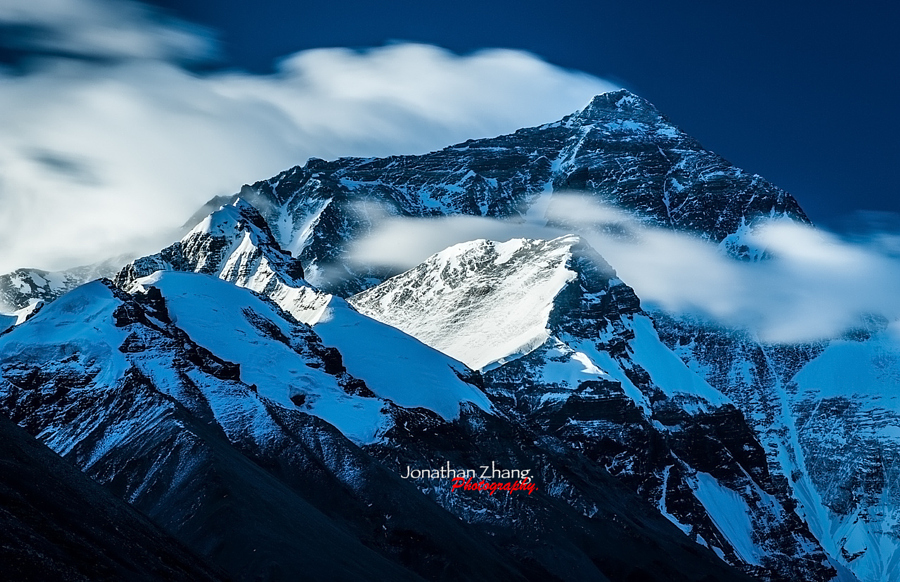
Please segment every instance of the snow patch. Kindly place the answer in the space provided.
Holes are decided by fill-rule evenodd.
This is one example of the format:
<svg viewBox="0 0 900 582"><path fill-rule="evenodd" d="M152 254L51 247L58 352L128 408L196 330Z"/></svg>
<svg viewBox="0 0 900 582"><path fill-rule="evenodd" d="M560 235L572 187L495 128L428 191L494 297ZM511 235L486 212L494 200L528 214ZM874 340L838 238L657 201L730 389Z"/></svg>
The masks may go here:
<svg viewBox="0 0 900 582"><path fill-rule="evenodd" d="M737 493L719 483L713 476L703 472L698 472L687 481L692 488L696 497L702 504L716 527L727 540L737 555L743 562L753 565L762 565L760 560L767 554L753 542L753 527L749 508L745 500Z"/></svg>

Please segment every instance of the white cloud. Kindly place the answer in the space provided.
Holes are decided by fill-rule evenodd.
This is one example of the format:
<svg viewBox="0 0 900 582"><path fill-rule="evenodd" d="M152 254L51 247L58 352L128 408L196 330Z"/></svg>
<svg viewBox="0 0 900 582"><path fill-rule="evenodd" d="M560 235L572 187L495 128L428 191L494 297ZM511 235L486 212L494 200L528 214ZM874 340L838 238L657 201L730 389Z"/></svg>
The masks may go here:
<svg viewBox="0 0 900 582"><path fill-rule="evenodd" d="M785 343L833 338L858 325L867 316L881 316L892 322L900 317L900 258L884 251L879 234L865 241L849 242L827 232L785 220L758 225L747 242L766 250L771 258L753 263L727 257L718 246L689 235L639 224L619 209L603 206L582 196L556 196L547 213L556 224L565 223L567 227L547 227L544 220L521 224L479 217L452 217L437 219L384 218L370 237L356 244L354 258L361 262L377 262L397 268L410 268L431 254L456 243L481 238L504 241L514 237L551 238L572 232L582 235L615 269L620 277L635 290L645 306L680 314L694 314L725 325L750 329L766 342Z"/></svg>
<svg viewBox="0 0 900 582"><path fill-rule="evenodd" d="M204 60L215 55L216 51L208 30L164 15L146 5L129 0L5 0L0 5L0 27L7 28L0 44L13 48L108 59L162 59L180 61Z"/></svg>
<svg viewBox="0 0 900 582"><path fill-rule="evenodd" d="M147 253L170 241L180 224L212 196L237 192L242 184L265 179L310 157L371 156L426 152L468 139L508 133L522 127L553 121L584 106L593 95L616 88L601 79L552 66L529 54L510 50L487 50L462 57L433 46L400 44L366 50L316 49L285 57L276 74L263 76L237 72L200 75L185 70L177 62L211 51L208 37L195 35L182 23L164 19L139 3L107 0L13 0L0 6L0 24L30 25L48 32L29 41L75 54L109 57L105 60L46 59L23 74L0 73L0 202L5 210L0 217L0 273L24 266L57 269L99 260L126 252Z"/></svg>
<svg viewBox="0 0 900 582"><path fill-rule="evenodd" d="M387 267L398 271L410 269L434 254L452 245L478 239L504 241L514 238L527 238L546 239L564 235L566 231L547 228L540 224L528 222L510 222L487 217L461 215L436 218L419 218L399 217L383 213L376 205L366 205L364 214L374 225L372 232L364 238L356 241L350 248L350 260L358 265L373 265Z"/></svg>

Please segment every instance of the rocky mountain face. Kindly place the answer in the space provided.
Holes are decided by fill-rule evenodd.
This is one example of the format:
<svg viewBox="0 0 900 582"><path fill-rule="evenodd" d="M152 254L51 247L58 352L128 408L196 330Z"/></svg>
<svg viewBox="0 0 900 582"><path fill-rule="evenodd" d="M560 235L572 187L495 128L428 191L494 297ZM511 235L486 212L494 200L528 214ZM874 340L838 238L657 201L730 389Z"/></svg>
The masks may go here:
<svg viewBox="0 0 900 582"><path fill-rule="evenodd" d="M314 326L315 334L330 345L333 354L349 372L365 378L369 389L395 403L408 407L424 407L437 412L446 420L459 416L460 402L468 401L485 410L491 410L491 404L482 392L465 380L472 374L464 365L396 330L358 313L342 299L319 291L304 281L299 263L278 246L264 220L256 209L241 199L232 204L221 208L203 220L182 239L156 255L139 259L125 266L115 279L117 286L132 290L140 278L158 271L179 271L204 273L264 295L297 320ZM229 331L226 319L220 332L227 338ZM399 377L392 369L404 369L407 375ZM198 321L198 333L210 324ZM424 391L420 388L425 381L432 389Z"/></svg>
<svg viewBox="0 0 900 582"><path fill-rule="evenodd" d="M50 302L67 292L84 283L102 277L112 277L129 258L121 256L98 263L60 271L47 271L38 269L22 268L0 276L0 312L7 313L21 311L23 316L44 302Z"/></svg>
<svg viewBox="0 0 900 582"><path fill-rule="evenodd" d="M585 110L551 124L492 139L474 140L427 155L371 159L311 160L306 166L292 168L269 180L246 186L240 194L263 209L277 239L307 265L308 275L323 288L347 296L369 288L397 273L388 269L347 265L350 244L371 232L379 212L397 216L426 217L464 214L519 219L539 210L553 195L576 191L593 200L616 205L645 223L691 233L719 244L724 253L743 259L761 257L746 241L747 234L762 220L778 217L808 224L808 220L794 198L759 177L740 171L681 132L647 102L625 91L598 96ZM785 436L816 429L816 424L797 425L799 411L780 390L792 391L792 377L827 346L763 346L740 330L712 329L675 314L651 314L666 344L703 378L732 399L747 418L764 446L774 480L786 479L799 510L832 556L867 579L878 580L894 560L892 518L858 520L850 513L854 527L878 530L877 542L852 544L854 551L843 551L843 538L854 539L831 525L848 519L827 509L820 517L823 495L834 483L798 483L796 477L804 461L785 463L780 459L805 457L797 438L785 445ZM883 430L868 446L849 450L851 456L892 449L894 440ZM812 443L832 438L828 432L805 437L811 456L818 449L827 460L830 447L819 448ZM877 399L865 407L864 416L886 418ZM862 467L847 474L848 484L867 479ZM872 360L861 357L848 364L853 369L867 368ZM881 502L870 506L876 515L893 515L893 509L883 510ZM877 565L863 566L859 558L867 553ZM891 497L889 478L878 497ZM815 410L814 396L805 406Z"/></svg>
<svg viewBox="0 0 900 582"><path fill-rule="evenodd" d="M659 376L676 378L661 387L650 379L646 370L624 355L635 324L646 334L656 335L632 290L617 280L610 266L576 236L553 241L511 241L498 246L481 240L474 249L453 247L402 276L352 299L355 307L476 368L503 366L484 377L491 399L538 437L558 439L627 482L622 467L638 464L641 468L629 473L634 491L657 506L666 507L667 488L693 498L684 522L706 520L693 531L694 540L718 540L715 551L766 579L827 579L834 575L823 552L799 547L795 535L814 548L815 542L799 521L756 482L746 477L748 470L763 475L764 486L773 491L759 447L739 413L718 393L693 375L656 338L639 339L654 346L638 353ZM328 333L334 319L332 307L309 309L309 305L336 301L292 274L296 269L290 255L279 250L263 220L252 206L240 200L209 215L181 241L154 256L140 259L125 267L115 281L128 289L138 277L163 269L204 272L271 295L287 311L308 322L343 353L349 370L354 358L340 336ZM745 530L721 532L711 521L727 522L734 507L712 506L706 511L685 481L669 476L677 458L673 452L650 461L644 448L649 442L679 441L678 454L685 458L701 448L697 440L710 439L701 449L725 449L724 440L734 449L757 449L757 457L745 469L726 452L727 459L704 468L739 476L732 488L757 490L745 512L756 525ZM640 420L600 435L592 425L605 418L586 418L581 432L534 421L536 417L560 419L570 412L565 403L574 391L571 408L590 407L590 399L609 400L609 390L588 390L576 383L559 385L540 371L530 374L531 401L542 403L533 410L517 411L508 404L524 398L522 362L511 362L522 355L542 368L598 369L594 361L573 347L591 352L616 377L587 375L585 387L593 381L614 385L626 417L637 415ZM657 429L658 419L650 413L651 398L659 410L667 410L678 432L686 415L697 424L674 439ZM379 367L388 367L398 351L408 357L410 349L380 351L371 344L391 345L382 339L366 342L368 354L377 353ZM742 427L731 435L699 436L736 422ZM571 346L547 335L551 311L558 337L565 337ZM586 348L578 343L612 335L603 343ZM366 317L356 313L352 325L356 334ZM674 389L672 401L662 405L663 389ZM376 448L391 459L400 459L382 443ZM615 432L617 447L599 454ZM720 409L709 415L687 415L685 409L695 413L700 409ZM587 433L596 441L589 452L584 450ZM682 529L686 528L672 513L662 513ZM467 510L456 501L449 509L458 514ZM609 353L626 358L611 367ZM697 475L697 469L685 463L681 472ZM620 310L627 314L629 330L622 327ZM432 363L415 378L421 379L436 366ZM307 294L303 301L290 300L298 295L294 288ZM586 298L574 291L575 287L590 289ZM795 567L797 553L804 555L802 568ZM432 454L430 464L451 453ZM422 455L424 443L415 443L416 455ZM445 490L436 501L452 499ZM381 311L366 308L375 302L382 306ZM395 373L386 385L401 382ZM766 547L754 547L753 535ZM635 314L643 316L639 324L632 321ZM789 499L784 490L779 490L783 502ZM341 304L343 314L355 313ZM478 441L478 431L469 438Z"/></svg>
<svg viewBox="0 0 900 582"><path fill-rule="evenodd" d="M550 124L491 139L473 140L425 155L309 162L207 204L184 239L151 256L135 260L109 279L74 288L83 279L18 273L0 278L0 291L10 310L45 300L43 307L0 324L0 409L38 438L235 579L295 579L297 574L335 579L784 580L879 580L896 578L899 511L895 468L900 360L893 324L874 324L846 338L814 345L770 346L743 331L722 329L676 314L645 312L633 290L578 236L549 240L471 241L444 250L408 272L350 261L351 248L388 217L428 218L466 215L568 227L542 214L556 196L575 193L626 212L645 225L688 233L711 242L736 260L766 260L746 239L758 223L772 217L809 223L792 196L704 149L638 96L622 91L597 96L584 110ZM482 465L529 470L536 492L491 493L455 488L452 479L409 470L446 467L481 470Z"/></svg>
<svg viewBox="0 0 900 582"><path fill-rule="evenodd" d="M692 368L733 399L747 415L765 447L771 470L787 479L798 502L798 511L830 554L842 558L860 579L872 582L900 577L896 557L900 551L898 473L894 463L900 444L900 394L900 345L893 325L875 320L835 341L804 345L767 345L747 333L725 331L684 318L678 319L659 313L655 315L662 339Z"/></svg>
<svg viewBox="0 0 900 582"><path fill-rule="evenodd" d="M264 219L255 208L241 199L204 217L180 240L156 254L138 259L127 264L113 279L119 287L127 288L137 279L161 270L194 272L208 274L269 296L302 322L310 323L318 320L331 297L314 289L305 281L301 262L282 251Z"/></svg>
<svg viewBox="0 0 900 582"><path fill-rule="evenodd" d="M366 560L374 570L403 577L403 570L383 561L314 508L298 493L265 471L230 442L228 432L248 444L265 434L267 444L290 449L281 464L304 463L328 483L319 483L322 492L341 491L344 487L305 452L323 439L346 439L330 426L301 414L269 408L254 386L239 381L240 365L220 358L192 341L184 331L172 325L166 299L156 290L133 298L108 283L96 282L75 289L2 338L2 405L14 420L87 473L151 517L165 529L236 577L284 577L287 571L325 572L342 563L348 579L364 575L359 562ZM325 362L315 344L254 312L242 313L240 304L231 307L242 316L246 329L280 330L293 340L301 373L320 376L320 386L339 390L353 381L340 371L325 372ZM294 443L305 421L314 424L307 447ZM312 550L310 556L296 552L298 544ZM195 274L198 283L216 280ZM267 331L257 331L257 339L267 338ZM210 300L210 309L225 306ZM316 524L314 533L301 524ZM357 508L346 502L338 507Z"/></svg>

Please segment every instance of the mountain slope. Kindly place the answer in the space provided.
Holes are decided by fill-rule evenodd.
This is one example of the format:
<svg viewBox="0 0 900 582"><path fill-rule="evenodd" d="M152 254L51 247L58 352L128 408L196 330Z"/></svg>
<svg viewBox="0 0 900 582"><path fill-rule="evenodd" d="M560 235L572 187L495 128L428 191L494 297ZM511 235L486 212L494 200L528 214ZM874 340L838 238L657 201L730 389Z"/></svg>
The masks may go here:
<svg viewBox="0 0 900 582"><path fill-rule="evenodd" d="M425 217L468 215L543 223L543 211L557 194L586 193L589 201L617 205L643 223L698 235L736 258L759 259L763 250L747 247L745 237L759 221L773 217L809 222L792 197L762 179L735 168L688 137L644 100L623 91L598 96L584 109L557 122L491 139L474 140L421 156L311 161L210 205L184 239L119 271L111 296L75 289L65 303L0 335L0 402L19 422L204 554L214 556L240 575L289 576L266 567L310 533L295 525L308 518L327 533L310 546L320 573L334 554L320 544L334 543L351 580L370 557L376 576L623 579L633 575L679 579L737 576L711 553L762 579L827 579L833 572L792 505L828 551L869 581L894 576L897 560L895 442L896 341L890 329L871 329L828 345L767 346L740 330L709 329L676 314L644 313L636 296L593 251L570 237L549 241L476 242L449 249L405 278L387 267L349 263L349 249L388 216ZM540 473L539 501L459 495L445 481L398 479L403 467L479 466L493 459ZM85 278L24 270L0 278L0 297L15 307L51 302ZM231 519L246 531L217 539ZM648 571L634 565L647 551L657 562ZM466 565L468 555L488 564L480 574ZM290 555L284 568L301 568L302 556ZM175 475L188 486L175 492L167 484ZM596 539L615 539L621 543L597 549ZM247 516L271 518L270 530Z"/></svg>
<svg viewBox="0 0 900 582"><path fill-rule="evenodd" d="M399 408L372 395L351 394L362 386L340 369L328 372L313 333L254 293L202 274L162 272L141 280L131 296L102 281L75 288L0 339L0 405L19 423L197 551L238 579L295 580L298 572L315 579L416 579L416 574L433 579L568 579L607 580L641 574L648 580L741 579L709 552L695 546L649 507L622 488L599 467L583 466L578 453L527 444L532 437L507 421L470 404L449 424L430 410ZM399 478L401 460L416 466L437 467L446 460L473 468L490 459L512 466L540 467L549 484L592 509L594 517L543 491L518 497L452 493L449 482L416 482ZM332 426L303 411L338 387L351 391L334 406L355 411L350 420L361 418L360 400L374 401L390 421L377 441L361 449ZM311 379L305 401L282 398L293 386L250 384L259 355L252 346L278 353L280 343L296 352L295 370ZM223 359L179 326L193 329L191 318L214 320L217 316L238 325L224 341L242 345L237 362ZM651 571L625 556L650 558ZM222 343L209 343L213 350L228 348Z"/></svg>
<svg viewBox="0 0 900 582"><path fill-rule="evenodd" d="M95 264L82 266L60 271L51 271L23 268L0 276L0 309L7 312L18 311L40 302L50 302L85 282L102 277L109 277L116 273L128 259L123 255Z"/></svg>
<svg viewBox="0 0 900 582"><path fill-rule="evenodd" d="M0 566L4 580L161 580L220 580L221 575L163 532L145 517L73 467L4 417L0 416L0 519Z"/></svg>
<svg viewBox="0 0 900 582"><path fill-rule="evenodd" d="M896 558L900 553L900 467L895 461L900 453L900 348L895 327L871 330L863 336L851 337L831 342L820 355L801 368L788 384L797 437L805 468L798 480L798 491L808 491L803 506L810 515L808 520L823 531L836 532L832 538L837 550L862 581L894 579L900 576L900 566Z"/></svg>
<svg viewBox="0 0 900 582"><path fill-rule="evenodd" d="M365 503L367 479L360 481L352 467L372 462L335 429L300 411L296 403L284 408L258 393L263 390L240 380L242 366L216 357L171 323L166 300L157 290L132 298L98 281L72 291L0 339L2 370L0 393L4 409L30 432L41 435L44 442L144 512L193 549L205 555L236 578L294 579L298 572L351 580L369 576L415 580L415 576L365 546L358 538L391 549L393 542L376 537L394 529L382 529L385 509L399 516L418 515L454 532L452 520L437 509L417 502L383 501L377 512ZM358 386L343 371L324 372L325 363L313 342L293 334L298 372L319 380L311 387L323 391ZM247 343L264 341L276 322L264 319L267 311L258 298L243 290L258 311L244 315L262 328ZM203 286L234 287L203 275L180 275L195 278L196 294L208 296L207 316L226 306ZM351 409L358 400L374 400L347 394L343 400ZM387 479L403 489L381 469L368 482ZM287 477L306 472L302 481ZM268 338L270 348L280 339Z"/></svg>
<svg viewBox="0 0 900 582"><path fill-rule="evenodd" d="M240 199L217 210L205 218L182 239L155 255L138 259L124 267L115 280L116 284L127 289L133 288L137 279L160 270L205 273L265 295L299 321L313 325L316 333L341 359L342 364L350 373L366 382L367 388L379 396L405 407L422 407L436 412L447 420L458 417L461 403L470 402L487 411L492 407L486 396L464 378L470 373L463 365L401 332L358 313L342 299L319 291L305 282L299 262L280 249L263 218L255 208ZM212 342L227 338L231 332L229 320L225 319L221 329L211 330L208 321L195 321L194 332L206 334Z"/></svg>
<svg viewBox="0 0 900 582"><path fill-rule="evenodd" d="M421 406L423 394L432 393L442 398L450 397L450 408L424 405L449 421L459 417L460 392L434 374L447 367L443 356L399 331L359 314L341 299L318 292L300 277L295 262L279 249L260 215L241 199L224 206L205 218L181 241L153 256L139 259L124 268L115 280L119 285L134 290L145 284L157 284L160 273L141 279L137 278L156 269L205 272L264 293L298 318L309 321L325 343L337 347L348 370L362 378L378 395L384 395L379 386L391 386L390 400L406 407ZM419 458L431 451L432 465L441 464L440 459L459 454L424 434L414 442L407 441L408 432L418 425L410 419L401 426L382 426L383 443L374 447L377 456L398 460L412 449ZM193 325L184 319L203 310L196 306L176 318L194 337L206 337L205 345L210 347L229 334L226 329L215 329L199 320ZM455 514L465 516L469 510L444 492L433 499ZM471 433L472 413L460 417L455 429ZM511 517L495 516L497 526L510 527ZM451 440L483 438L483 429L466 436L457 436ZM471 373L459 364L450 366L456 374L464 377ZM468 397L487 412L493 405ZM544 528L549 516L532 524L535 529ZM546 464L557 464L542 452L536 451ZM470 517L484 522L482 508ZM558 542L560 549L570 543L563 536ZM499 449L501 456L510 454L504 445ZM474 426L493 421L483 417ZM432 492L441 489L428 486L423 491ZM279 369L266 361L265 369ZM429 422L421 427L427 431L433 424ZM522 532L522 536L529 537L534 534Z"/></svg>

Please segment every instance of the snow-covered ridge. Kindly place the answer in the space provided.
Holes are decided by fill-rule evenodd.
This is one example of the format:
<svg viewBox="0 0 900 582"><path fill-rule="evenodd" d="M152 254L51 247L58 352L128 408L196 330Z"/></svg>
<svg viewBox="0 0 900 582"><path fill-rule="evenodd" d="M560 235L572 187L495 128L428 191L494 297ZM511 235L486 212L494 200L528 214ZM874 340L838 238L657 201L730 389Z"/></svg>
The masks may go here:
<svg viewBox="0 0 900 582"><path fill-rule="evenodd" d="M116 278L116 284L132 291L160 276L159 271L182 271L208 274L268 297L298 321L310 325L326 345L337 348L349 373L363 380L373 393L402 407L429 409L448 421L457 418L463 405L470 403L485 411L493 410L491 403L479 389L461 379L471 373L464 365L398 330L360 314L342 299L319 291L304 280L299 263L279 247L265 221L253 206L240 199L222 207L202 220L180 241L157 254L139 259L124 268ZM211 341L230 335L226 326L210 337L205 332L201 321L196 329ZM179 295L188 300L186 292Z"/></svg>
<svg viewBox="0 0 900 582"><path fill-rule="evenodd" d="M324 548L310 555L304 537L335 536L318 511L333 515L342 532L349 523L363 540L379 535L413 539L413 545L392 542L383 553L420 549L421 540L438 549L440 540L452 539L454 546L472 541L463 554L439 564L443 570L476 554L479 571L492 558L479 556L480 547L494 552L493 535L500 531L514 540L514 555L521 561L522 542L546 548L544 532L529 534L535 514L551 512L552 523L577 524L577 540L610 532L608 515L619 516L625 524L612 531L639 532L640 536L621 536L630 549L633 538L663 559L673 551L714 564L715 580L728 580L728 569L697 549L594 466L583 467L574 483L565 468L579 453L554 446L550 457L533 443L503 437L522 434L507 418L470 411L469 422L443 423L427 410L404 410L368 392L317 339L314 332L260 295L205 274L159 271L134 282L134 294L126 294L107 281L87 284L61 297L29 321L0 337L0 401L11 414L84 470L179 533L188 532L199 549L236 539L225 551L243 556L245 567L237 578L259 576L259 563L285 565L276 551L259 562L251 560L268 548L254 545L272 531L287 535L308 566ZM512 466L539 466L548 490L558 487L581 504L603 509L601 520L544 493L528 499L443 496L442 508L433 505L442 483L430 483L419 490L393 473L398 457L436 466L443 458L512 459ZM598 555L590 548L572 558L564 554L560 575ZM378 444L362 449L313 416L323 417L358 444ZM234 520L253 528L248 536L232 525ZM280 513L289 511L287 530L278 524ZM318 509L296 513L297 494L303 506ZM358 563L372 569L372 556L363 556ZM386 435L394 419L398 422L392 441ZM564 530L551 541L570 539ZM405 579L380 573L375 579ZM290 572L307 572L293 562ZM612 571L637 567L626 562ZM549 570L562 559L553 555ZM620 542L608 539L600 548ZM341 559L326 553L325 561Z"/></svg>
<svg viewBox="0 0 900 582"><path fill-rule="evenodd" d="M281 250L266 222L255 208L241 198L206 216L180 240L157 254L137 259L122 269L114 280L120 286L126 289L137 279L159 270L173 270L205 273L270 296L283 308L305 323L313 323L321 316L330 298L312 287L303 278L303 270L300 262Z"/></svg>
<svg viewBox="0 0 900 582"><path fill-rule="evenodd" d="M60 271L47 271L39 269L22 268L0 276L0 310L8 313L17 312L33 307L39 303L52 301L63 294L88 281L103 277L111 277L134 255L121 255L96 264L82 266Z"/></svg>
<svg viewBox="0 0 900 582"><path fill-rule="evenodd" d="M182 370L205 396L220 424L230 435L240 432L237 427L248 424L249 433L261 439L266 431L265 402L291 409L297 408L296 396L302 395L305 409L341 429L349 438L362 442L376 441L380 432L388 423L382 399L351 394L320 357L324 352L317 337L277 308L252 293L206 275L160 272L136 282L134 293L146 294L151 287L162 291L161 300L165 307L164 315L143 314L140 308L129 305L130 298L100 281L84 284L52 303L27 322L4 336L0 348L2 360L27 362L64 369L75 365L55 362L75 362L90 380L85 390L109 391L119 387L134 366L161 391L175 398L184 398L185 378L179 373L178 338L184 337L212 354L219 361L238 365L223 378L209 378L198 371ZM65 433L47 442L53 449L66 451Z"/></svg>
<svg viewBox="0 0 900 582"><path fill-rule="evenodd" d="M650 318L643 314L633 291L622 282L608 264L577 235L567 235L551 240L514 239L504 242L477 240L452 246L432 256L418 266L350 298L350 303L363 313L406 332L477 370L489 371L522 357L543 346L558 354L546 360L543 383L560 383L575 388L582 380L607 379L619 382L638 407L650 414L649 397L633 382L631 369L637 366L650 376L654 389L679 400L691 413L724 405L730 401L684 365L679 358L661 343ZM606 312L622 309L613 322L603 318ZM617 343L625 336L627 355Z"/></svg>

